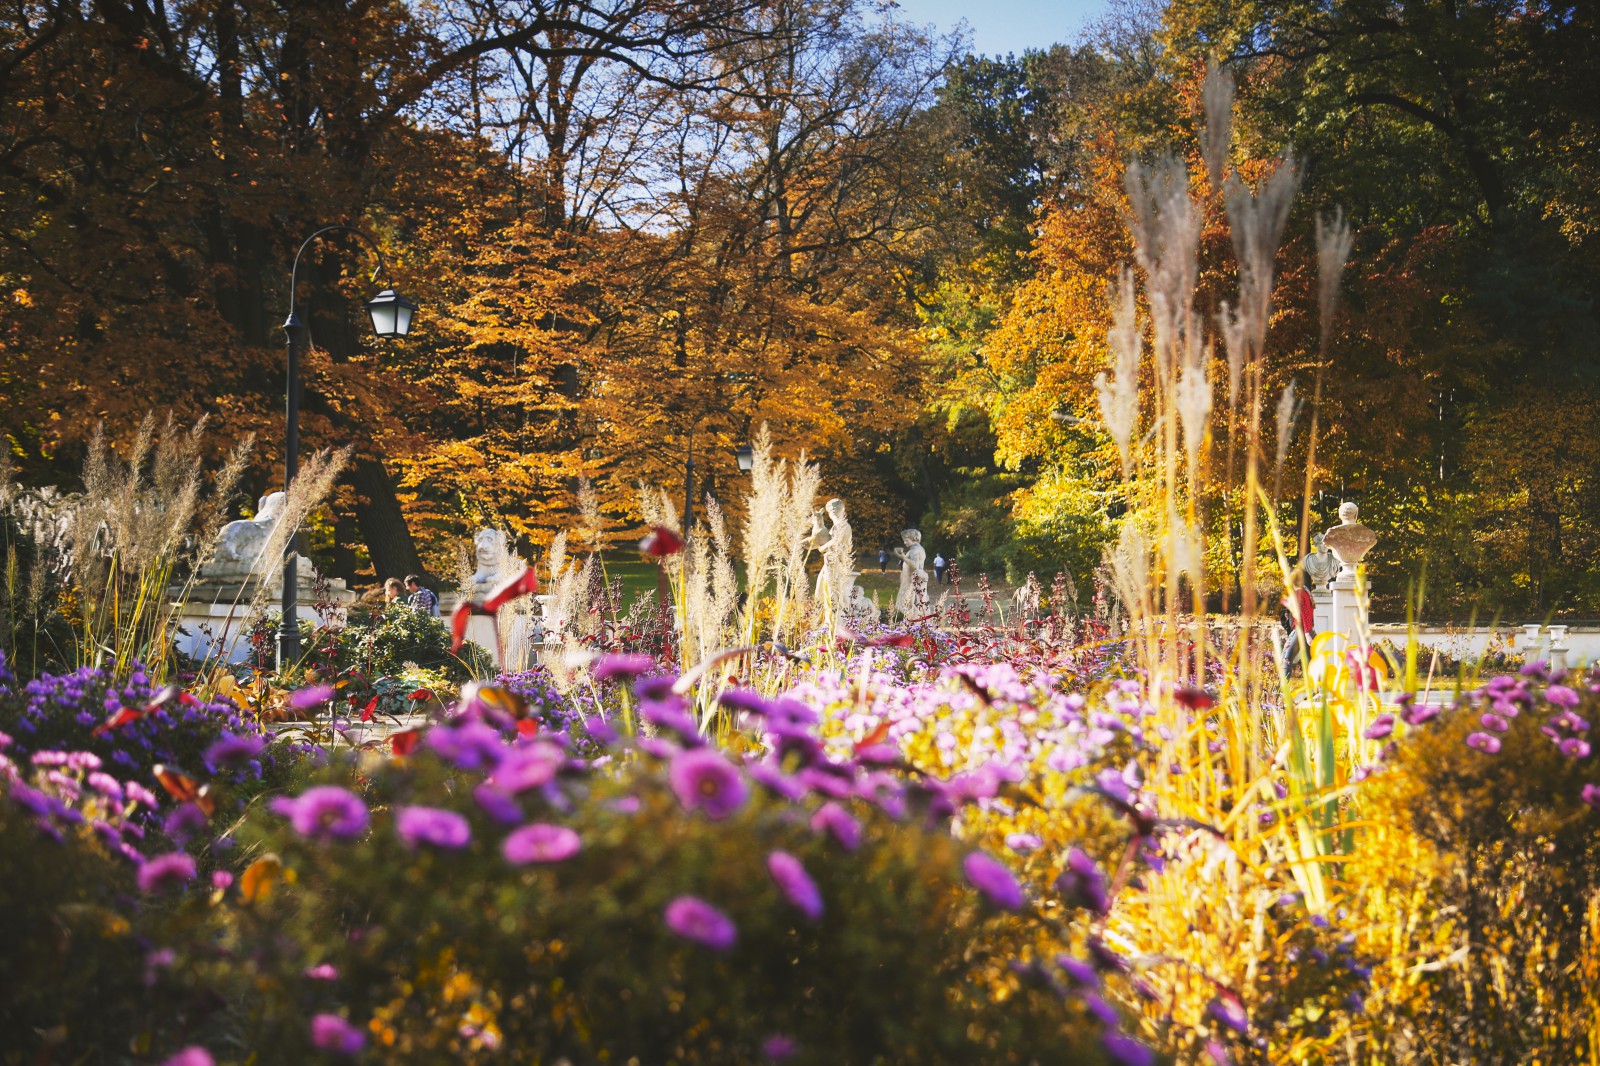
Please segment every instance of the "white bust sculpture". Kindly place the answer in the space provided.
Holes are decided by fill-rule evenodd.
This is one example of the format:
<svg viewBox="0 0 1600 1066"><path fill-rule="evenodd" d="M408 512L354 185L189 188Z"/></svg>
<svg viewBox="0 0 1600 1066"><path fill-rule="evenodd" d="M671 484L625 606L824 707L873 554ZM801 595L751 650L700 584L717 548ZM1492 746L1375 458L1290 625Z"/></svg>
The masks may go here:
<svg viewBox="0 0 1600 1066"><path fill-rule="evenodd" d="M201 578L241 580L252 576L263 577L276 567L278 560L261 560L262 554L285 510L285 492L277 491L260 498L256 515L252 518L230 522L223 526L218 534L216 549L211 559L200 568Z"/></svg>
<svg viewBox="0 0 1600 1066"><path fill-rule="evenodd" d="M863 622L878 621L878 608L867 595L865 590L861 586L852 583L851 590L851 596L846 608L846 613L851 619Z"/></svg>
<svg viewBox="0 0 1600 1066"><path fill-rule="evenodd" d="M823 563L818 576L815 594L816 598L831 603L835 617L841 617L846 614L852 601L855 584L853 537L844 502L837 498L828 501L822 514L814 515L809 547L822 553ZM831 526L824 526L823 514L831 522Z"/></svg>
<svg viewBox="0 0 1600 1066"><path fill-rule="evenodd" d="M503 531L485 528L478 531L474 538L474 548L477 568L472 577L473 593L480 596L490 591L500 582L502 576L500 570L506 551L506 536Z"/></svg>
<svg viewBox="0 0 1600 1066"><path fill-rule="evenodd" d="M926 552L921 543L922 536L919 530L909 529L902 532L903 548L895 548L892 554L902 562L900 586L897 595L895 608L903 617L923 612L927 605L927 573L925 568Z"/></svg>
<svg viewBox="0 0 1600 1066"><path fill-rule="evenodd" d="M1301 569L1305 576L1308 587L1314 591L1325 589L1337 574L1339 567L1338 561L1325 542L1325 534L1319 533L1313 536L1313 549L1301 559Z"/></svg>
<svg viewBox="0 0 1600 1066"><path fill-rule="evenodd" d="M1331 528L1324 534L1323 541L1343 566L1339 576L1353 575L1356 567L1377 542L1377 536L1372 530L1359 521L1359 509L1354 502L1343 502L1339 509L1340 525Z"/></svg>

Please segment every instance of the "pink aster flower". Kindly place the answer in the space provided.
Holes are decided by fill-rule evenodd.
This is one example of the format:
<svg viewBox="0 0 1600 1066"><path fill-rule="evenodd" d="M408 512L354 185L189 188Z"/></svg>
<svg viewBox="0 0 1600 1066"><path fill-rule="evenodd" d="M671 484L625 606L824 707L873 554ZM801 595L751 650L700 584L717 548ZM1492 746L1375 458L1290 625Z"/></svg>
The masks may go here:
<svg viewBox="0 0 1600 1066"><path fill-rule="evenodd" d="M1465 742L1468 746L1488 754L1497 754L1501 748L1501 742L1500 738L1490 733L1480 732L1473 732L1466 737Z"/></svg>
<svg viewBox="0 0 1600 1066"><path fill-rule="evenodd" d="M203 756L204 764L214 772L223 769L233 769L245 766L258 756L267 743L264 737L249 734L239 735L224 733L222 737L206 749Z"/></svg>
<svg viewBox="0 0 1600 1066"><path fill-rule="evenodd" d="M422 806L410 806L397 809L395 821L397 833L408 847L415 849L423 845L446 849L460 849L471 841L471 828L466 818L454 811Z"/></svg>
<svg viewBox="0 0 1600 1066"><path fill-rule="evenodd" d="M664 920L669 930L678 936L717 952L725 952L732 948L737 938L737 928L731 919L717 907L695 896L685 895L673 899L664 909Z"/></svg>
<svg viewBox="0 0 1600 1066"><path fill-rule="evenodd" d="M787 901L813 922L821 917L824 907L821 892L798 858L787 852L777 850L768 854L767 865L774 882Z"/></svg>
<svg viewBox="0 0 1600 1066"><path fill-rule="evenodd" d="M829 802L817 810L809 823L813 832L827 832L847 852L855 852L861 843L862 831L859 822L837 803Z"/></svg>
<svg viewBox="0 0 1600 1066"><path fill-rule="evenodd" d="M1558 706L1569 708L1577 706L1582 698L1575 690L1566 686L1552 684L1545 689L1544 696L1547 701Z"/></svg>
<svg viewBox="0 0 1600 1066"><path fill-rule="evenodd" d="M1563 740L1560 744L1560 750L1562 754L1575 759L1585 759L1591 754L1591 745L1581 738L1573 737Z"/></svg>
<svg viewBox="0 0 1600 1066"><path fill-rule="evenodd" d="M505 755L488 780L507 793L513 794L543 786L553 780L565 761L564 753L555 744L540 741L511 748Z"/></svg>
<svg viewBox="0 0 1600 1066"><path fill-rule="evenodd" d="M1580 794L1582 801L1596 810L1600 810L1600 785L1592 784L1585 784L1582 788Z"/></svg>
<svg viewBox="0 0 1600 1066"><path fill-rule="evenodd" d="M1025 900L1022 889L1005 864L982 851L974 851L966 856L963 862L963 869L969 882L976 888L995 906L1001 909L1015 911L1023 907Z"/></svg>
<svg viewBox="0 0 1600 1066"><path fill-rule="evenodd" d="M640 654L619 654L604 656L592 666L591 673L596 682L614 678L632 678L644 673L654 667L655 661L651 656Z"/></svg>
<svg viewBox="0 0 1600 1066"><path fill-rule="evenodd" d="M346 1056L358 1055L366 1046L366 1036L362 1031L337 1015L322 1013L311 1018L310 1029L313 1046L320 1050Z"/></svg>
<svg viewBox="0 0 1600 1066"><path fill-rule="evenodd" d="M152 894L182 886L196 877L196 868L193 858L184 852L173 852L150 858L140 866L137 876L138 887L144 894Z"/></svg>
<svg viewBox="0 0 1600 1066"><path fill-rule="evenodd" d="M323 963L316 966L307 968L304 972L304 976L309 980L326 981L333 981L338 979L338 971L334 966L328 963Z"/></svg>
<svg viewBox="0 0 1600 1066"><path fill-rule="evenodd" d="M581 847L581 837L572 828L546 823L532 823L511 832L502 844L502 852L507 861L515 865L542 864L564 861L577 854Z"/></svg>
<svg viewBox="0 0 1600 1066"><path fill-rule="evenodd" d="M353 792L337 786L315 786L293 799L277 799L271 806L276 812L288 817L293 828L302 835L320 839L338 838L347 839L357 836L364 831L368 823L369 813L365 804Z"/></svg>
<svg viewBox="0 0 1600 1066"><path fill-rule="evenodd" d="M1364 732L1364 738L1373 740L1381 739L1390 735L1393 731L1396 719L1393 714L1384 714L1377 717Z"/></svg>
<svg viewBox="0 0 1600 1066"><path fill-rule="evenodd" d="M1481 724L1487 729L1497 733L1506 733L1511 725L1505 718L1493 712L1485 712L1480 717Z"/></svg>
<svg viewBox="0 0 1600 1066"><path fill-rule="evenodd" d="M328 702L335 694L335 689L328 685L315 685L299 689L291 694L288 701L291 707L297 710L306 710Z"/></svg>
<svg viewBox="0 0 1600 1066"><path fill-rule="evenodd" d="M207 1049L197 1045L193 1045L182 1049L165 1060L161 1066L214 1066L214 1059Z"/></svg>
<svg viewBox="0 0 1600 1066"><path fill-rule="evenodd" d="M743 806L749 795L748 787L738 770L718 753L708 748L699 748L679 753L673 757L668 774L669 784L685 808L702 810L712 819L726 818Z"/></svg>
<svg viewBox="0 0 1600 1066"><path fill-rule="evenodd" d="M1056 879L1055 887L1068 905L1079 906L1100 914L1109 912L1110 904L1106 880L1097 863L1083 851L1076 847L1069 849L1067 869Z"/></svg>
<svg viewBox="0 0 1600 1066"><path fill-rule="evenodd" d="M762 1045L762 1054L765 1059L772 1062L784 1062L794 1058L798 1053L798 1046L792 1038L782 1034L774 1034L766 1039Z"/></svg>

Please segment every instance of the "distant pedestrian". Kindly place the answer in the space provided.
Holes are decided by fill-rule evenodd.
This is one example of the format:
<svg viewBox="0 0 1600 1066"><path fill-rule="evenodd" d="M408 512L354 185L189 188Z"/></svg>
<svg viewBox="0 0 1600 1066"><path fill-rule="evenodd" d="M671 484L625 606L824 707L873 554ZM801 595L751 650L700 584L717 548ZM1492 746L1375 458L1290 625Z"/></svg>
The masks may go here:
<svg viewBox="0 0 1600 1066"><path fill-rule="evenodd" d="M885 548L880 547L878 554L878 559L880 566L880 573L886 572L889 555Z"/></svg>
<svg viewBox="0 0 1600 1066"><path fill-rule="evenodd" d="M423 586L418 575L413 574L406 577L405 582L407 588L411 594L408 600L409 605L433 617L440 617L438 598L433 591Z"/></svg>
<svg viewBox="0 0 1600 1066"><path fill-rule="evenodd" d="M386 607L400 601L405 592L400 579L392 577L385 580L383 588L384 594L384 603Z"/></svg>
<svg viewBox="0 0 1600 1066"><path fill-rule="evenodd" d="M945 580L946 561L941 554L936 554L933 561L933 565L935 573L935 580L936 584L944 584Z"/></svg>

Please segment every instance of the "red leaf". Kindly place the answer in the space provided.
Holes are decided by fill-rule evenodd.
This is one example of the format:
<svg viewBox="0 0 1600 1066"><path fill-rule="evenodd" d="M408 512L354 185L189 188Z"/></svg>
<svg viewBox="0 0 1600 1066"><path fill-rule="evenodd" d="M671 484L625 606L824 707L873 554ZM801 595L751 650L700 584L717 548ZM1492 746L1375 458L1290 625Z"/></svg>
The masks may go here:
<svg viewBox="0 0 1600 1066"><path fill-rule="evenodd" d="M389 738L392 753L397 756L409 756L416 748L425 730L418 728L393 733Z"/></svg>
<svg viewBox="0 0 1600 1066"><path fill-rule="evenodd" d="M407 699L417 701L425 701L435 699L435 693L426 688L420 688L408 694Z"/></svg>
<svg viewBox="0 0 1600 1066"><path fill-rule="evenodd" d="M370 721L374 715L375 709L379 701L379 697L374 695L366 705L361 714L360 719L362 722Z"/></svg>
<svg viewBox="0 0 1600 1066"><path fill-rule="evenodd" d="M468 623L473 612L472 605L466 601L462 601L453 611L451 617L452 644L451 649L451 654L458 653L464 641Z"/></svg>
<svg viewBox="0 0 1600 1066"><path fill-rule="evenodd" d="M911 648L915 642L915 637L909 633L900 633L898 634L889 634L871 639L867 642L870 646L879 647Z"/></svg>
<svg viewBox="0 0 1600 1066"><path fill-rule="evenodd" d="M518 576L504 582L493 590L484 600L484 611L493 612L506 603L518 597L537 593L539 587L537 573L532 567L527 567Z"/></svg>
<svg viewBox="0 0 1600 1066"><path fill-rule="evenodd" d="M645 555L655 559L660 559L680 552L683 548L683 540L676 532L666 527L657 525L640 541L640 551Z"/></svg>
<svg viewBox="0 0 1600 1066"><path fill-rule="evenodd" d="M1190 686L1182 686L1175 689L1173 695L1175 702L1191 710L1203 710L1216 705L1216 697L1202 689Z"/></svg>

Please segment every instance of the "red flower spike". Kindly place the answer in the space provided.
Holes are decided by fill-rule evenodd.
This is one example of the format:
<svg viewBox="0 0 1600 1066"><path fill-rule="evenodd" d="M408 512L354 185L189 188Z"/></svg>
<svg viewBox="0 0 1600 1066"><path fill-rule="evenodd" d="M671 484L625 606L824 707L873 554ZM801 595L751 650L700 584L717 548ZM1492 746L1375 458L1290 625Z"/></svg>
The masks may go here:
<svg viewBox="0 0 1600 1066"><path fill-rule="evenodd" d="M519 575L500 584L484 600L484 611L493 612L506 603L523 595L532 595L538 593L539 585L536 571L531 567L527 567Z"/></svg>
<svg viewBox="0 0 1600 1066"><path fill-rule="evenodd" d="M389 738L392 753L396 756L406 756L414 752L420 741L424 731L419 728L394 733Z"/></svg>
<svg viewBox="0 0 1600 1066"><path fill-rule="evenodd" d="M451 653L455 654L459 651L465 639L466 630L473 611L472 605L464 600L456 606L451 615L451 628L452 636Z"/></svg>
<svg viewBox="0 0 1600 1066"><path fill-rule="evenodd" d="M639 546L642 554L658 560L677 553L683 549L683 541L679 534L668 528L660 525L652 527L649 533L642 539Z"/></svg>

